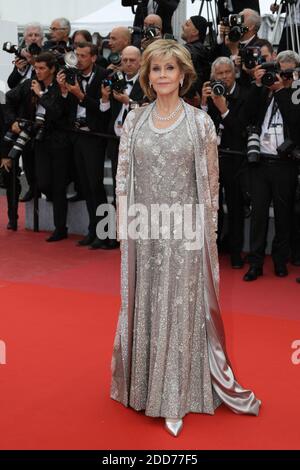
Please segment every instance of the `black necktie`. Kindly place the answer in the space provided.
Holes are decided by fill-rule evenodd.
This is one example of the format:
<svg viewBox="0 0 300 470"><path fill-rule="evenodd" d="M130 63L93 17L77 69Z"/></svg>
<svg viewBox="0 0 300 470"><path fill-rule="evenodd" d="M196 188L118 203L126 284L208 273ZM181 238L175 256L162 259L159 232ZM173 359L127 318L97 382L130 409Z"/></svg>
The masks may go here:
<svg viewBox="0 0 300 470"><path fill-rule="evenodd" d="M133 80L128 80L130 81L126 81L126 84L132 86L133 86Z"/></svg>

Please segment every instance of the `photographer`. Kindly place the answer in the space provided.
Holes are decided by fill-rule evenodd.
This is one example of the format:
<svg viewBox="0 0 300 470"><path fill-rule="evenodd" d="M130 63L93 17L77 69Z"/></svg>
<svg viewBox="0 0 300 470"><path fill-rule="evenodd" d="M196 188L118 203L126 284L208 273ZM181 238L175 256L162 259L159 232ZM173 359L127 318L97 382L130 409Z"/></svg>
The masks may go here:
<svg viewBox="0 0 300 470"><path fill-rule="evenodd" d="M71 27L70 21L65 18L59 18L54 20L53 20L49 28L51 40L46 42L42 49L46 51L55 48L55 46L59 45L67 47L72 47L72 41L70 37Z"/></svg>
<svg viewBox="0 0 300 470"><path fill-rule="evenodd" d="M5 189L6 193L7 200L8 214L8 219L7 230L17 230L17 212L18 198L21 191L21 187L18 175L16 181L16 187L15 202L13 199L13 183L14 185L12 170L12 161L6 157L10 148L4 141L4 136L7 130L5 124L3 108L3 105L0 104L0 188Z"/></svg>
<svg viewBox="0 0 300 470"><path fill-rule="evenodd" d="M129 46L123 50L122 57L122 67L124 74L124 85L120 84L121 91L116 91L113 84L109 86L102 85L102 97L100 103L100 109L105 119L109 121L108 133L120 137L123 125L130 108L134 102L139 104L143 101L144 95L139 82L139 73L141 62L141 53L139 49L133 46ZM116 185L116 177L118 164L119 140L111 139L108 144L107 150L107 154L112 163L112 170L114 194L114 204L116 207L116 197L115 193ZM113 248L117 245L115 240L111 240L109 243L103 246L99 245L100 248Z"/></svg>
<svg viewBox="0 0 300 470"><path fill-rule="evenodd" d="M143 32L141 43L141 49L144 50L154 41L158 39L162 39L162 20L160 16L153 14L151 14L146 17L144 21Z"/></svg>
<svg viewBox="0 0 300 470"><path fill-rule="evenodd" d="M6 118L10 128L17 140L11 144L12 148L8 156L12 158L18 159L26 147L32 145L35 153L35 168L38 187L53 203L53 208L55 231L46 241L50 242L57 241L67 238L66 218L67 214L66 192L68 169L68 156L66 150L66 136L62 130L66 116L58 85L55 80L57 62L55 58L51 53L42 53L35 59L35 70L37 79L27 80L6 94Z"/></svg>
<svg viewBox="0 0 300 470"><path fill-rule="evenodd" d="M106 132L105 122L99 110L99 103L101 96L101 85L103 80L107 75L107 71L95 65L98 52L97 46L90 43L80 43L75 50L78 62L77 67L79 73L74 84L69 83L67 73L63 70L58 73L57 78L68 113L68 126L72 131L70 135L77 171L79 175L81 186L86 202L89 218L88 235L78 243L78 246L89 246L93 248L98 242L96 235L96 227L99 220L96 215L98 206L107 202L103 179L104 175L105 148L106 144L105 140L94 134Z"/></svg>
<svg viewBox="0 0 300 470"><path fill-rule="evenodd" d="M275 237L273 241L272 254L275 276L284 277L288 275L287 264L290 252L290 242L292 215L297 179L297 166L293 158L292 150L295 145L299 145L299 114L296 110L292 100L293 69L299 66L300 57L291 51L285 51L278 55L276 64L269 63L257 66L255 70L255 82L250 93L247 105L247 111L251 124L255 126L251 133L251 143L248 156L252 161L250 166L251 182L252 215L250 229L250 252L249 256L250 268L244 277L244 281L253 281L263 274L263 269L270 204L273 200L275 224Z"/></svg>
<svg viewBox="0 0 300 470"><path fill-rule="evenodd" d="M14 68L7 81L9 88L13 88L17 86L21 81L29 78L33 78L34 74L34 55L30 53L30 47L33 44L37 46L36 50L41 53L43 38L44 35L42 26L38 23L31 23L26 25L24 29L24 48L20 52L21 57L16 57L14 64Z"/></svg>
<svg viewBox="0 0 300 470"><path fill-rule="evenodd" d="M155 14L161 17L163 21L162 29L164 34L173 34L172 27L172 19L173 15L177 8L180 0L159 0L151 1L147 0L143 0L138 4L134 21L134 26L142 28L143 26L144 20L147 16L151 14Z"/></svg>
<svg viewBox="0 0 300 470"><path fill-rule="evenodd" d="M201 16L191 16L182 26L182 39L187 42L184 45L191 55L192 60L197 76L197 81L192 87L187 96L190 100L191 99L198 95L198 90L201 90L204 82L209 79L211 66L210 63L210 54L208 50L204 45L207 31L207 20Z"/></svg>
<svg viewBox="0 0 300 470"><path fill-rule="evenodd" d="M218 135L220 175L220 199L222 199L222 190L225 189L225 198L228 210L229 230L229 246L232 268L237 269L244 267L241 255L243 245L244 223L244 195L248 195L248 173L246 157L233 152L245 152L246 146L246 130L242 116L249 91L238 84L235 79L235 71L234 64L228 57L220 57L212 64L211 81L204 83L202 91L202 101L201 106L212 118L215 124ZM219 213L219 240L221 237L223 221L222 202Z"/></svg>
<svg viewBox="0 0 300 470"><path fill-rule="evenodd" d="M131 44L131 33L129 29L125 27L115 27L111 32L109 38L109 46L111 53L108 59L109 63L108 68L115 71L120 70L121 64L121 58L122 52L125 48Z"/></svg>
<svg viewBox="0 0 300 470"><path fill-rule="evenodd" d="M233 18L222 18L222 22L219 26L218 44L213 52L213 56L217 57L221 55L233 58L236 66L240 68L238 78L240 85L247 86L251 84L251 70L246 69L239 56L241 51L247 47L256 46L257 42L259 39L257 35L261 25L261 17L256 11L246 8L237 15L233 15ZM223 23L230 20L234 23L232 26Z"/></svg>

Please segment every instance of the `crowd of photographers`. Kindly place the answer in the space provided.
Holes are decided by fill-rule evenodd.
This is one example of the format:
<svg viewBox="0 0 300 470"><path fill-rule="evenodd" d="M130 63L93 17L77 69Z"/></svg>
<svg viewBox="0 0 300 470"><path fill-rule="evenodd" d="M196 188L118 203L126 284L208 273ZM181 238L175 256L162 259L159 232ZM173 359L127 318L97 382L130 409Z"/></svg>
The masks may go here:
<svg viewBox="0 0 300 470"><path fill-rule="evenodd" d="M138 80L143 50L153 41L159 38L169 39L171 32L163 30L164 19L153 13L144 18L144 24L134 28L116 27L110 32L108 44L103 44L100 35L92 35L87 31L77 31L70 37L70 23L64 18L54 20L50 27L50 40L44 41L41 25L33 23L27 26L24 32L24 43L20 49L6 42L3 49L15 55L14 68L8 80L10 90L6 96L6 104L0 115L1 137L1 184L6 188L8 205L8 229L16 229L18 201L21 191L17 168L17 184L11 171L12 161L17 162L21 156L29 189L21 201L25 202L42 193L52 202L55 230L47 240L52 243L68 237L66 221L68 208L67 187L73 180L77 193L73 200L85 199L89 216L87 235L77 244L94 249L113 249L119 246L115 238L101 240L97 238L96 227L102 216L96 216L98 206L107 202L104 184L104 169L105 157L111 159L114 188L118 162L119 138L126 115L133 107L148 105ZM273 202L275 233L272 249L275 276L284 277L288 275L287 262L300 266L300 218L297 197L298 165L300 161L300 106L295 86L300 77L300 56L292 51L283 51L277 55L268 41L257 37L262 20L256 11L246 8L241 12L221 19L216 43L211 47L207 47L207 22L202 16L192 16L182 26L182 38L191 55L197 74L197 80L185 98L192 105L200 107L212 117L218 134L220 173L219 247L229 249L232 268L242 269L245 261L242 256L245 217L250 217L250 251L248 258L250 266L244 277L244 281L253 281L262 275L268 227L270 206ZM225 235L223 207L224 197L228 212L228 227ZM104 53L108 45L109 54Z"/></svg>

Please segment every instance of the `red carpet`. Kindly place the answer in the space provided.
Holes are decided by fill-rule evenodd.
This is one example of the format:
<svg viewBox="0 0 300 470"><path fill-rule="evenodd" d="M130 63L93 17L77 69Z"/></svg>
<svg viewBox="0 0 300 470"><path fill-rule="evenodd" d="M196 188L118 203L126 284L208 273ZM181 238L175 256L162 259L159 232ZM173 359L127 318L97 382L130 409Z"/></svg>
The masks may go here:
<svg viewBox="0 0 300 470"><path fill-rule="evenodd" d="M7 350L7 365L0 365L0 449L228 449L299 449L300 406L299 402L300 366L291 364L292 342L300 337L300 286L293 282L298 270L291 268L291 275L285 279L275 279L268 261L264 277L251 285L241 282L242 272L229 270L227 259L222 259L222 304L229 352L238 378L243 385L254 390L263 403L260 417L238 416L223 407L219 408L214 416L190 415L186 418L183 432L177 440L169 436L163 428L163 420L147 418L143 414L127 409L109 399L111 352L119 305L119 253L92 252L75 247L76 236L54 246L44 243L45 234L32 234L21 228L17 234L5 231L5 218L1 209L0 232L0 340L5 342Z"/></svg>

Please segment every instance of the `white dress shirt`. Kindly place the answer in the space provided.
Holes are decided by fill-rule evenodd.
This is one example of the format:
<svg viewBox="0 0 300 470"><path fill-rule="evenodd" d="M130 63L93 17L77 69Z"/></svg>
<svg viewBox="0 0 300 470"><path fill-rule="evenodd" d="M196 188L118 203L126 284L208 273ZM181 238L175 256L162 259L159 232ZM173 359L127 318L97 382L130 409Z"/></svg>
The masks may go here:
<svg viewBox="0 0 300 470"><path fill-rule="evenodd" d="M284 136L283 119L279 109L278 108L271 119L274 108L274 97L269 106L263 123L262 128L260 139L261 149L261 153L264 153L276 156L278 155L277 149L284 141Z"/></svg>
<svg viewBox="0 0 300 470"><path fill-rule="evenodd" d="M117 117L114 126L114 130L116 135L119 136L121 135L123 119L123 117L126 110L128 112L130 108L129 105L123 104L118 116ZM126 89L124 90L124 94L128 95L129 97L131 93L136 81L137 81L139 77L139 73L132 78L128 78L126 74L125 77L126 81L131 81L133 85L129 84L128 84ZM101 112L105 112L109 110L110 108L110 102L104 103L103 103L101 98L100 103L100 110Z"/></svg>

